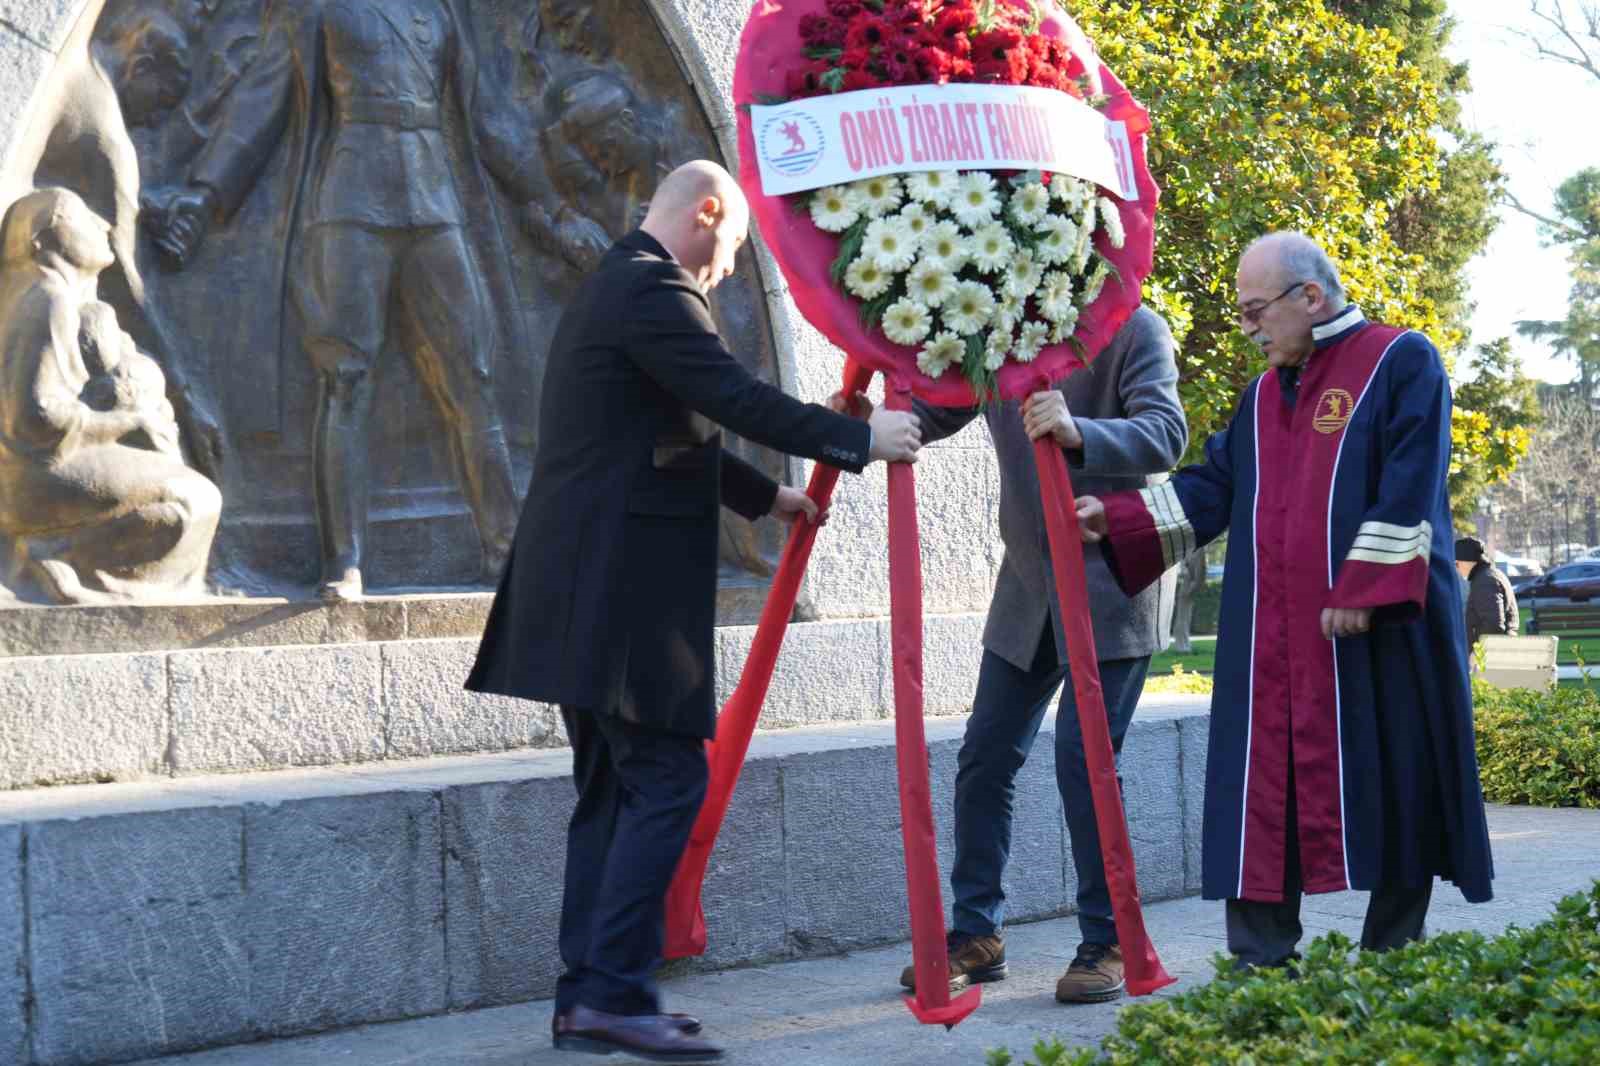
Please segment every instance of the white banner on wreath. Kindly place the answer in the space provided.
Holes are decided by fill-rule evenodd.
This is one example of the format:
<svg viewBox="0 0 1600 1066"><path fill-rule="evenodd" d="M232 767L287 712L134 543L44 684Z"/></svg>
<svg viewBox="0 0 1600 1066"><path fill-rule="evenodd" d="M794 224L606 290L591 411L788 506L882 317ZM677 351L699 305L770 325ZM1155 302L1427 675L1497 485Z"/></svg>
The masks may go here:
<svg viewBox="0 0 1600 1066"><path fill-rule="evenodd" d="M816 189L885 174L939 170L1037 170L1064 173L1095 183L1131 201L1138 197L1126 124L1110 121L1082 100L1052 88L961 84L903 86L828 95L750 108L763 191L772 196Z"/></svg>

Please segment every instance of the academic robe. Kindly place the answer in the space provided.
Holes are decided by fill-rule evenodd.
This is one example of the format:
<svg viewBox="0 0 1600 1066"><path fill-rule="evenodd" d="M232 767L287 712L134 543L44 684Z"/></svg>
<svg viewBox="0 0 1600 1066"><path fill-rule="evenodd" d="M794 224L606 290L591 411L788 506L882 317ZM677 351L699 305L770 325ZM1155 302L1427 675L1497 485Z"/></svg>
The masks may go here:
<svg viewBox="0 0 1600 1066"><path fill-rule="evenodd" d="M1492 863L1476 761L1459 581L1446 485L1451 427L1449 382L1437 351L1422 334L1370 323L1354 305L1314 330L1315 351L1301 368L1268 370L1248 387L1229 426L1207 441L1204 461L1178 472L1168 484L1106 496L1108 561L1125 591L1141 589L1193 551L1231 528L1224 571L1208 755L1203 842L1203 897L1282 902L1288 832L1297 832L1305 891L1315 893L1397 884L1421 887L1436 875L1455 882L1469 902L1491 898ZM1373 608L1372 627L1366 634L1329 640L1321 634L1321 611L1326 608ZM1296 793L1296 825L1286 825L1290 783Z"/></svg>

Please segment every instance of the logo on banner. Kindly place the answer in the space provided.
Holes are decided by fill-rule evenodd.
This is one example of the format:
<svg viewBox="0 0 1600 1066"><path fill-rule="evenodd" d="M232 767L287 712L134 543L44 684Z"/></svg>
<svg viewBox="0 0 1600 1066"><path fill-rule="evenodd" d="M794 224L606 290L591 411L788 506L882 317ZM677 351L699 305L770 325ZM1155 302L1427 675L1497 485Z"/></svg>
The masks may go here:
<svg viewBox="0 0 1600 1066"><path fill-rule="evenodd" d="M819 122L805 111L785 110L772 115L762 127L759 148L766 165L788 177L798 177L809 173L817 167L823 155L824 145L823 131Z"/></svg>
<svg viewBox="0 0 1600 1066"><path fill-rule="evenodd" d="M1354 406L1354 399L1348 391L1335 388L1324 391L1319 398L1313 424L1316 430L1325 434L1331 434L1339 431L1349 422Z"/></svg>

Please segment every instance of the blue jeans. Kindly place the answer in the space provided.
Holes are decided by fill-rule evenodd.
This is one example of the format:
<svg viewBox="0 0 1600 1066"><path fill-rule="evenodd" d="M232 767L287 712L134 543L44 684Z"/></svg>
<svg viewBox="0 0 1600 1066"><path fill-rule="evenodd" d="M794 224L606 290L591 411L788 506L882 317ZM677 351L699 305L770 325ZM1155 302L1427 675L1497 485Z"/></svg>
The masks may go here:
<svg viewBox="0 0 1600 1066"><path fill-rule="evenodd" d="M955 855L951 878L954 901L952 929L967 935L990 935L1003 927L1005 897L1001 878L1010 852L1016 776L1032 747L1050 698L1068 673L1056 651L1053 629L1048 624L1031 668L1025 672L988 650L984 652L973 710L959 755L955 794ZM1085 943L1116 944L1117 937L1102 859L1073 687L1069 678L1063 687L1056 722L1056 774L1078 879L1077 905L1080 928ZM1113 749L1119 753L1144 684L1149 657L1100 661L1099 668Z"/></svg>

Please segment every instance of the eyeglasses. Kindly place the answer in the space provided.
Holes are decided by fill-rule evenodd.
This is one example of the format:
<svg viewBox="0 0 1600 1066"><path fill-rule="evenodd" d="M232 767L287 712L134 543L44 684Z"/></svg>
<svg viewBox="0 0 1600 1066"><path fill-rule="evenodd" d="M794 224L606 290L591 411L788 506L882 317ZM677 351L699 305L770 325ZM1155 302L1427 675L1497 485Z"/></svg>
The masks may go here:
<svg viewBox="0 0 1600 1066"><path fill-rule="evenodd" d="M1248 307L1238 307L1236 314L1240 323L1247 326L1253 326L1258 324L1260 317L1268 307L1287 296L1296 289L1306 284L1303 280L1293 284L1271 299L1260 302Z"/></svg>

